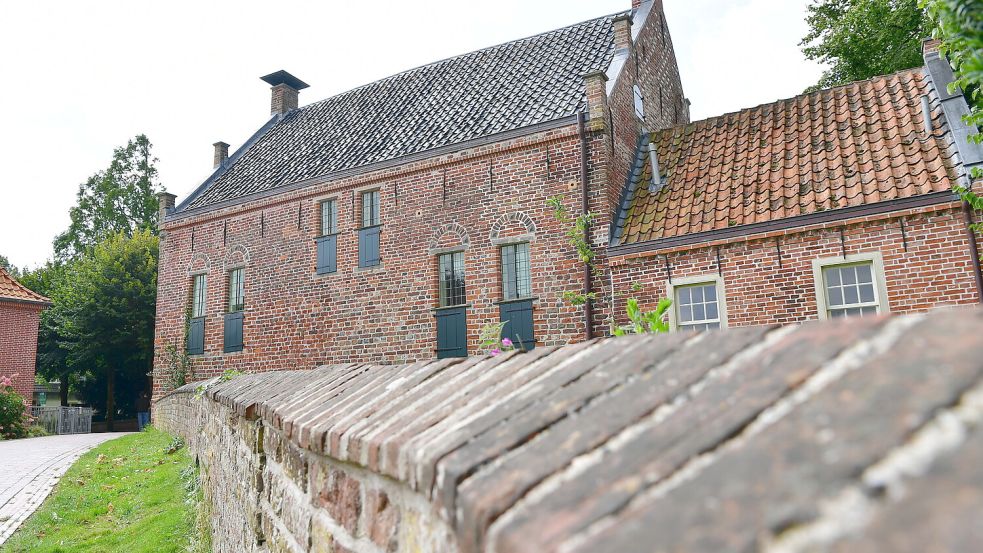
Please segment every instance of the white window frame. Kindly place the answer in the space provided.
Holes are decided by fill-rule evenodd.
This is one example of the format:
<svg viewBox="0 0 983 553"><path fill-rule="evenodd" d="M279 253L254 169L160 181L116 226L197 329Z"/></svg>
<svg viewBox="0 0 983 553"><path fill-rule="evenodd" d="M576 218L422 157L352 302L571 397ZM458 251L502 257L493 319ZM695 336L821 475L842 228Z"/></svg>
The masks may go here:
<svg viewBox="0 0 983 553"><path fill-rule="evenodd" d="M874 251L837 257L813 259L813 267L815 294L818 314L820 321L829 319L829 307L827 303L827 293L823 270L830 267L854 265L870 262L872 270L872 276L877 304L877 314L883 314L890 313L890 303L888 298L882 252Z"/></svg>
<svg viewBox="0 0 983 553"><path fill-rule="evenodd" d="M709 275L700 275L687 277L675 278L671 281L667 282L667 297L671 299L673 303L669 310L669 320L670 330L675 332L680 329L677 312L678 308L676 297L676 289L689 286L714 284L716 288L718 313L720 328L723 329L728 327L726 294L723 279L720 275L714 274Z"/></svg>

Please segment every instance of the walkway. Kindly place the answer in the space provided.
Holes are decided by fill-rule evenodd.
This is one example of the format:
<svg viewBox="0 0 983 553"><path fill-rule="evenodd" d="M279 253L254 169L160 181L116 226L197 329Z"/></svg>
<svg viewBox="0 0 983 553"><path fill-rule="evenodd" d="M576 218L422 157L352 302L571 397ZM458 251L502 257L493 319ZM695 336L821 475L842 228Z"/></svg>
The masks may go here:
<svg viewBox="0 0 983 553"><path fill-rule="evenodd" d="M0 544L4 543L30 514L34 512L68 468L85 452L103 442L122 436L127 433L101 433L53 436L5 441L0 441Z"/></svg>

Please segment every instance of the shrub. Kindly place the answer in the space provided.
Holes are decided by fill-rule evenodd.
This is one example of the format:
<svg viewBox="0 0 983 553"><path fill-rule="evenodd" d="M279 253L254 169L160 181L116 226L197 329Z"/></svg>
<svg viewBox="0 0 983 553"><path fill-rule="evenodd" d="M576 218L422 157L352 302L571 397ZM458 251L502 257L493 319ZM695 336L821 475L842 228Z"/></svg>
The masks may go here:
<svg viewBox="0 0 983 553"><path fill-rule="evenodd" d="M0 439L12 439L26 437L30 418L27 408L28 404L26 400L14 391L12 379L18 375L0 377Z"/></svg>
<svg viewBox="0 0 983 553"><path fill-rule="evenodd" d="M31 438L36 437L43 437L51 435L43 426L36 425L32 425L27 428L27 437Z"/></svg>

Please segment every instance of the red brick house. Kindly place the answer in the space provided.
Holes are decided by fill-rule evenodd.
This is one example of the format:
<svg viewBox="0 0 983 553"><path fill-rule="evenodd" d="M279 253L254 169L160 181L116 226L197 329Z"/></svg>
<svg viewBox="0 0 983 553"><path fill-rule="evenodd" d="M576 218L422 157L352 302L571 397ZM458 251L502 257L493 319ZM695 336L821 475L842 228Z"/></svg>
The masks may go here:
<svg viewBox="0 0 983 553"><path fill-rule="evenodd" d="M661 296L675 300L670 319L673 327L701 328L799 322L808 319L893 312L922 311L939 306L981 302L981 282L977 238L968 228L976 215L951 191L954 185L969 187L972 167L983 167L983 147L966 139L976 130L967 128L960 117L969 111L963 94L946 90L953 77L947 62L939 57L936 42L927 41L925 66L655 132L641 139L608 251L611 279L617 292L615 314L621 313L625 296L634 295L651 309Z"/></svg>
<svg viewBox="0 0 983 553"><path fill-rule="evenodd" d="M591 239L605 244L642 127L665 128L689 119L661 1L648 1L626 11L426 65L302 107L297 100L306 83L283 71L263 77L272 87L272 119L229 157L227 143L215 143L215 173L176 207L173 195L163 194L155 369L166 372L168 345L189 352L197 379L229 370L272 370L348 362L392 363L477 352L481 327L506 321L506 334L530 347L568 343L592 335L606 317L600 302L593 311L563 303L559 293L595 286L546 201L562 195L569 210L599 213Z"/></svg>
<svg viewBox="0 0 983 553"><path fill-rule="evenodd" d="M51 304L49 300L23 286L0 266L0 376L13 377L14 389L30 403L33 397L40 312Z"/></svg>

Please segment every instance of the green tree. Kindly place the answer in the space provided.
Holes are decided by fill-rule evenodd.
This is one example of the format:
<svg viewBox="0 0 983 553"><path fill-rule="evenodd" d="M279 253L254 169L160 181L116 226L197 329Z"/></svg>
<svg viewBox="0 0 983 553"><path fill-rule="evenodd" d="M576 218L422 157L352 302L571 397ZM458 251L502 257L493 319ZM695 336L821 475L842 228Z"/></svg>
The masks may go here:
<svg viewBox="0 0 983 553"><path fill-rule="evenodd" d="M51 316L58 329L58 340L65 353L65 362L68 367L86 372L86 377L79 388L92 401L93 405L106 413L107 429L113 430L113 422L117 410L130 411L139 391L144 388L152 364L158 252L158 238L148 230L136 230L131 237L120 231L99 243L75 263L67 267L59 285L53 291Z"/></svg>
<svg viewBox="0 0 983 553"><path fill-rule="evenodd" d="M21 274L20 270L9 262L8 258L0 254L0 267L2 267L10 274L16 278L20 278Z"/></svg>
<svg viewBox="0 0 983 553"><path fill-rule="evenodd" d="M74 376L72 368L68 363L68 352L65 347L61 326L53 308L41 312L36 361L36 373L48 380L58 380L60 384L60 403L64 406L68 406L69 388ZM32 270L24 272L20 279L22 284L32 290L49 298L59 295L58 289L66 282L66 276L70 271L71 263L64 263L49 260L46 264Z"/></svg>
<svg viewBox="0 0 983 553"><path fill-rule="evenodd" d="M815 0L808 8L807 22L810 30L800 44L806 57L823 63L829 66L813 90L839 85L922 65L921 42L931 34L932 22L916 0Z"/></svg>
<svg viewBox="0 0 983 553"><path fill-rule="evenodd" d="M145 135L138 135L122 147L116 149L109 167L95 174L79 187L76 204L70 211L71 223L68 229L56 237L54 243L55 255L60 260L76 259L101 241L119 232L129 236L139 230L156 231L158 203L156 194L160 189L157 179L156 159L151 154L152 145Z"/></svg>

